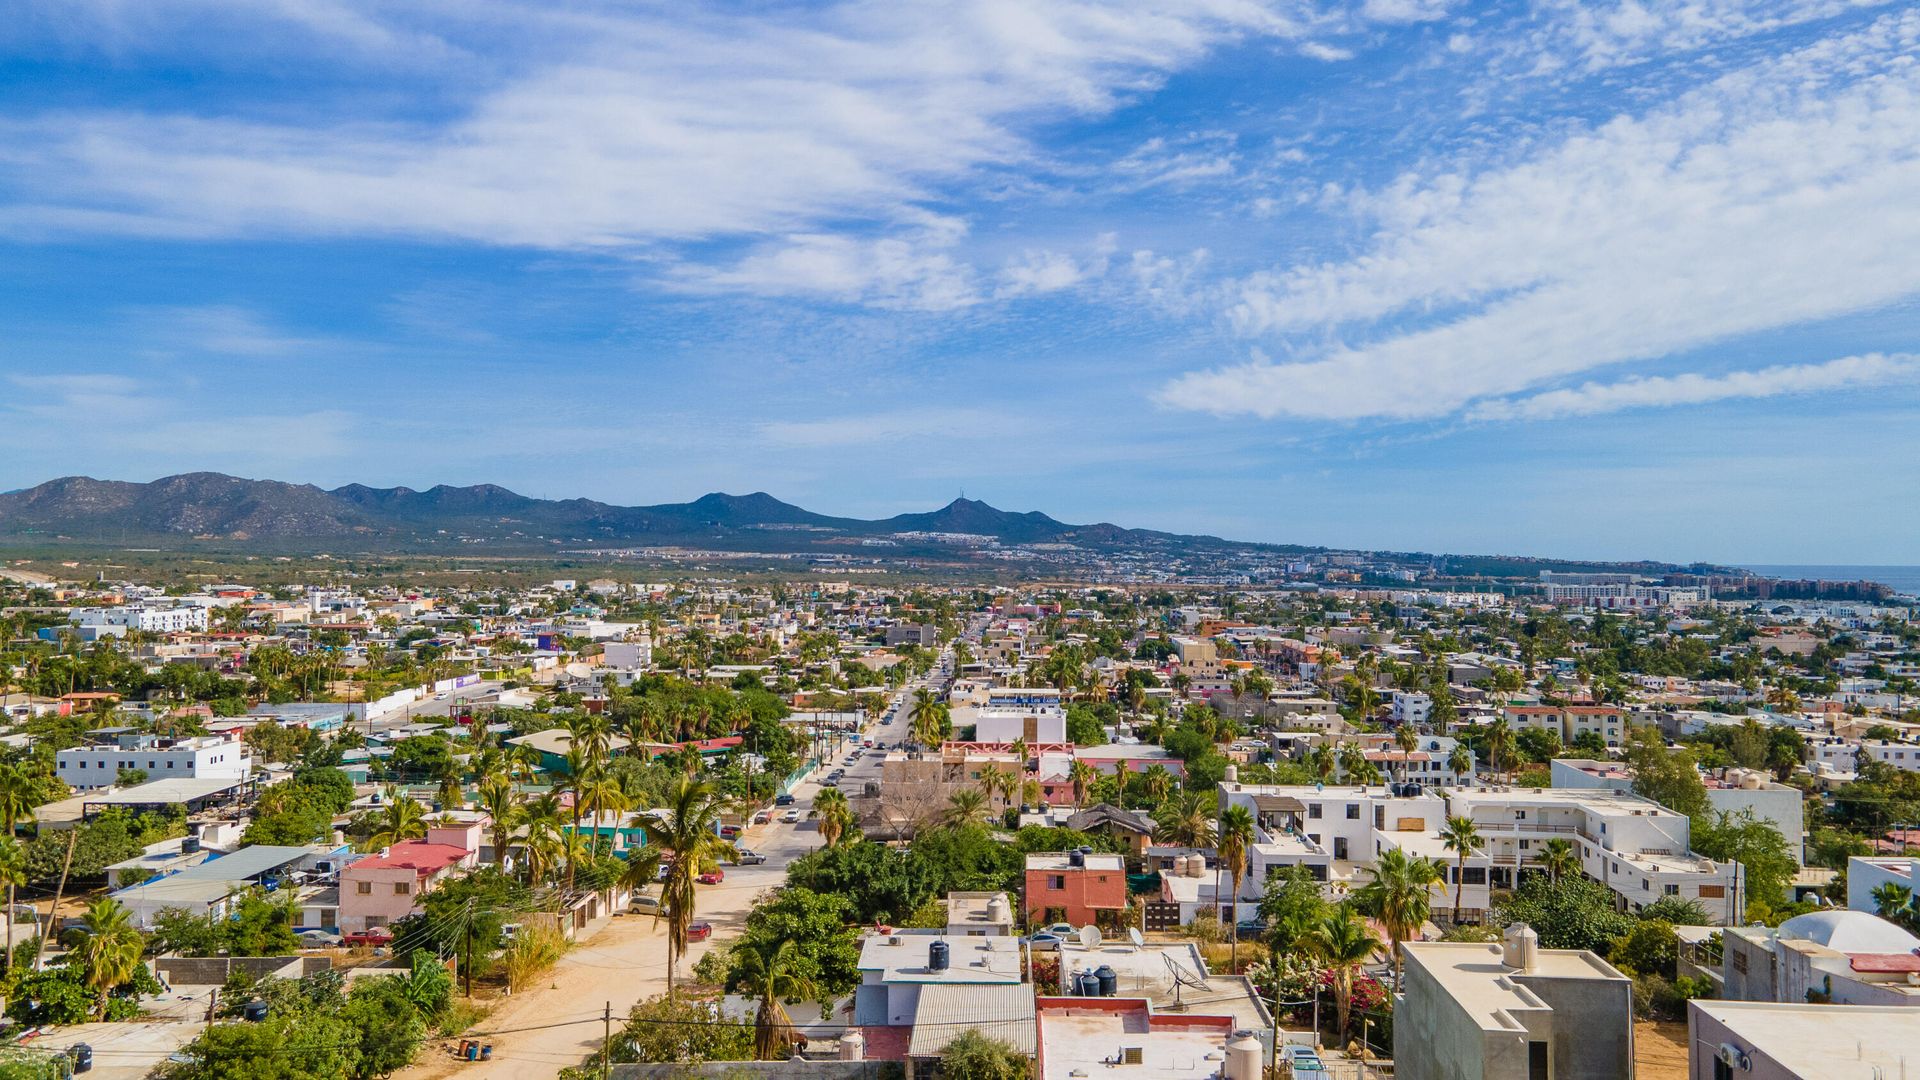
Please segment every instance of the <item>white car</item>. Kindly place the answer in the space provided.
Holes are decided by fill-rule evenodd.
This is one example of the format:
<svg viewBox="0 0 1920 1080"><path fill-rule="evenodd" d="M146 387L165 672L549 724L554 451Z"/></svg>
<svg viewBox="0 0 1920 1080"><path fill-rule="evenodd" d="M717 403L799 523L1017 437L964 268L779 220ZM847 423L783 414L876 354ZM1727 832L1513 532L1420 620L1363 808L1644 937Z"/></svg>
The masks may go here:
<svg viewBox="0 0 1920 1080"><path fill-rule="evenodd" d="M788 823L796 823L800 821L801 817L801 812L797 809L790 809L781 815L781 821Z"/></svg>

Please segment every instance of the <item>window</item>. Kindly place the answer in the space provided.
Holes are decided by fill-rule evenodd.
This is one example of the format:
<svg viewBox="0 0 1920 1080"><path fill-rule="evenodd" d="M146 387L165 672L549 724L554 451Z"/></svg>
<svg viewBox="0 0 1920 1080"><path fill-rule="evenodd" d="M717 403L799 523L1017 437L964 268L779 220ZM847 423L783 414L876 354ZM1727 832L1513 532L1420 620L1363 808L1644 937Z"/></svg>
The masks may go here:
<svg viewBox="0 0 1920 1080"><path fill-rule="evenodd" d="M1345 807L1345 817L1350 820L1358 820L1360 817L1360 805L1357 803L1348 803Z"/></svg>
<svg viewBox="0 0 1920 1080"><path fill-rule="evenodd" d="M1465 867L1464 872L1464 883L1470 885L1485 885L1487 881L1487 868L1481 867Z"/></svg>
<svg viewBox="0 0 1920 1080"><path fill-rule="evenodd" d="M1308 806L1308 815L1309 819L1321 819L1323 815L1323 809L1322 804L1315 803Z"/></svg>
<svg viewBox="0 0 1920 1080"><path fill-rule="evenodd" d="M1643 891L1650 891L1650 880L1642 878L1642 883Z"/></svg>
<svg viewBox="0 0 1920 1080"><path fill-rule="evenodd" d="M1663 895L1672 896L1678 895L1679 889L1679 885L1672 883L1668 883L1663 886Z"/></svg>
<svg viewBox="0 0 1920 1080"><path fill-rule="evenodd" d="M367 881L357 882L357 893L361 895L370 895L372 892L372 883Z"/></svg>
<svg viewBox="0 0 1920 1080"><path fill-rule="evenodd" d="M1382 803L1374 805L1374 827L1377 829L1385 829L1385 807Z"/></svg>
<svg viewBox="0 0 1920 1080"><path fill-rule="evenodd" d="M1733 969L1740 974L1746 974L1748 969L1747 955L1744 951L1736 949L1729 952Z"/></svg>
<svg viewBox="0 0 1920 1080"><path fill-rule="evenodd" d="M395 882L393 888L394 895L409 895L411 892L411 883L407 882Z"/></svg>
<svg viewBox="0 0 1920 1080"><path fill-rule="evenodd" d="M1703 899L1721 899L1725 897L1725 887L1721 885L1702 885L1699 889L1698 896Z"/></svg>
<svg viewBox="0 0 1920 1080"><path fill-rule="evenodd" d="M1066 879L1065 875L1048 875L1046 888L1050 891L1064 891L1066 884Z"/></svg>

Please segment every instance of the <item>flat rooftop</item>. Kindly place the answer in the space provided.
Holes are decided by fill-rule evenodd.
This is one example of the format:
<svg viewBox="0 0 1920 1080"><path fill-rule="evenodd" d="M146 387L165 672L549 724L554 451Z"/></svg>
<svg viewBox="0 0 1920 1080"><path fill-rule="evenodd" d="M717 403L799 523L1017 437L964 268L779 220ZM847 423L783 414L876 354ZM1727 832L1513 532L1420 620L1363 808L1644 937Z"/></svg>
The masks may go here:
<svg viewBox="0 0 1920 1080"><path fill-rule="evenodd" d="M1224 1050L1231 1033L1215 1028L1152 1023L1145 1008L1123 1012L1050 1009L1041 1013L1037 1023L1043 1066L1040 1080L1078 1080L1096 1069L1106 1071L1124 1048L1139 1048L1141 1063L1123 1067L1128 1078L1159 1077L1195 1080L1220 1074L1224 1068Z"/></svg>
<svg viewBox="0 0 1920 1080"><path fill-rule="evenodd" d="M1920 1008L1908 1006L1863 1006L1787 1004L1698 1000L1692 1006L1728 1027L1745 1050L1762 1054L1802 1077L1897 1077L1903 1066L1911 1068L1920 1062Z"/></svg>
<svg viewBox="0 0 1920 1080"><path fill-rule="evenodd" d="M1065 852L1030 853L1026 857L1025 867L1028 871L1041 870L1060 870L1079 869L1071 863L1071 853ZM1124 870L1124 858L1116 853L1096 853L1084 855L1084 865L1086 869L1113 872Z"/></svg>
<svg viewBox="0 0 1920 1080"><path fill-rule="evenodd" d="M1416 964L1426 971L1484 1031L1521 1032L1526 1028L1512 1015L1517 1012L1551 1009L1515 978L1626 980L1624 976L1585 950L1537 949L1534 967L1525 973L1503 964L1500 944L1428 942L1405 942L1402 946L1408 965Z"/></svg>
<svg viewBox="0 0 1920 1080"><path fill-rule="evenodd" d="M864 940L858 967L864 972L880 972L882 981L892 983L1013 984L1021 983L1023 966L1019 940L1011 936L955 936L934 932L898 931L890 935L871 935ZM945 941L949 947L949 967L935 972L929 966L930 947L935 941Z"/></svg>

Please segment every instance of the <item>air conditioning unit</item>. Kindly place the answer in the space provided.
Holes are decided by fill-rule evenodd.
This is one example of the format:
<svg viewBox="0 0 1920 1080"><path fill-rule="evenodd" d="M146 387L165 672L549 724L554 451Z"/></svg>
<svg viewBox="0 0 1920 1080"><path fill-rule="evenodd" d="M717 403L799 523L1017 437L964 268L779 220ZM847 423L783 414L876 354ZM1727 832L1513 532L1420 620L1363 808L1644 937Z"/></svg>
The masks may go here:
<svg viewBox="0 0 1920 1080"><path fill-rule="evenodd" d="M1752 1067L1751 1059L1747 1053L1732 1043L1721 1043L1716 1051L1716 1057L1719 1062L1729 1067L1743 1072L1751 1071Z"/></svg>

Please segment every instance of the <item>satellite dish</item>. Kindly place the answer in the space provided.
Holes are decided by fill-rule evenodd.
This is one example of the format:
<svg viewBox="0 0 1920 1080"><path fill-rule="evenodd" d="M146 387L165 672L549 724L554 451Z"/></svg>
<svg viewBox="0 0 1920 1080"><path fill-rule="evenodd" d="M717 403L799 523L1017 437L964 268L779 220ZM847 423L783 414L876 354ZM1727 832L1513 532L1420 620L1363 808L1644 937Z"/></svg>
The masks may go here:
<svg viewBox="0 0 1920 1080"><path fill-rule="evenodd" d="M1132 943L1136 948L1140 947L1144 947L1145 942L1142 934L1138 928L1129 927L1127 932Z"/></svg>
<svg viewBox="0 0 1920 1080"><path fill-rule="evenodd" d="M1080 929L1078 936L1083 947L1091 949L1096 947L1100 944L1101 938L1100 930L1094 924L1088 924Z"/></svg>

